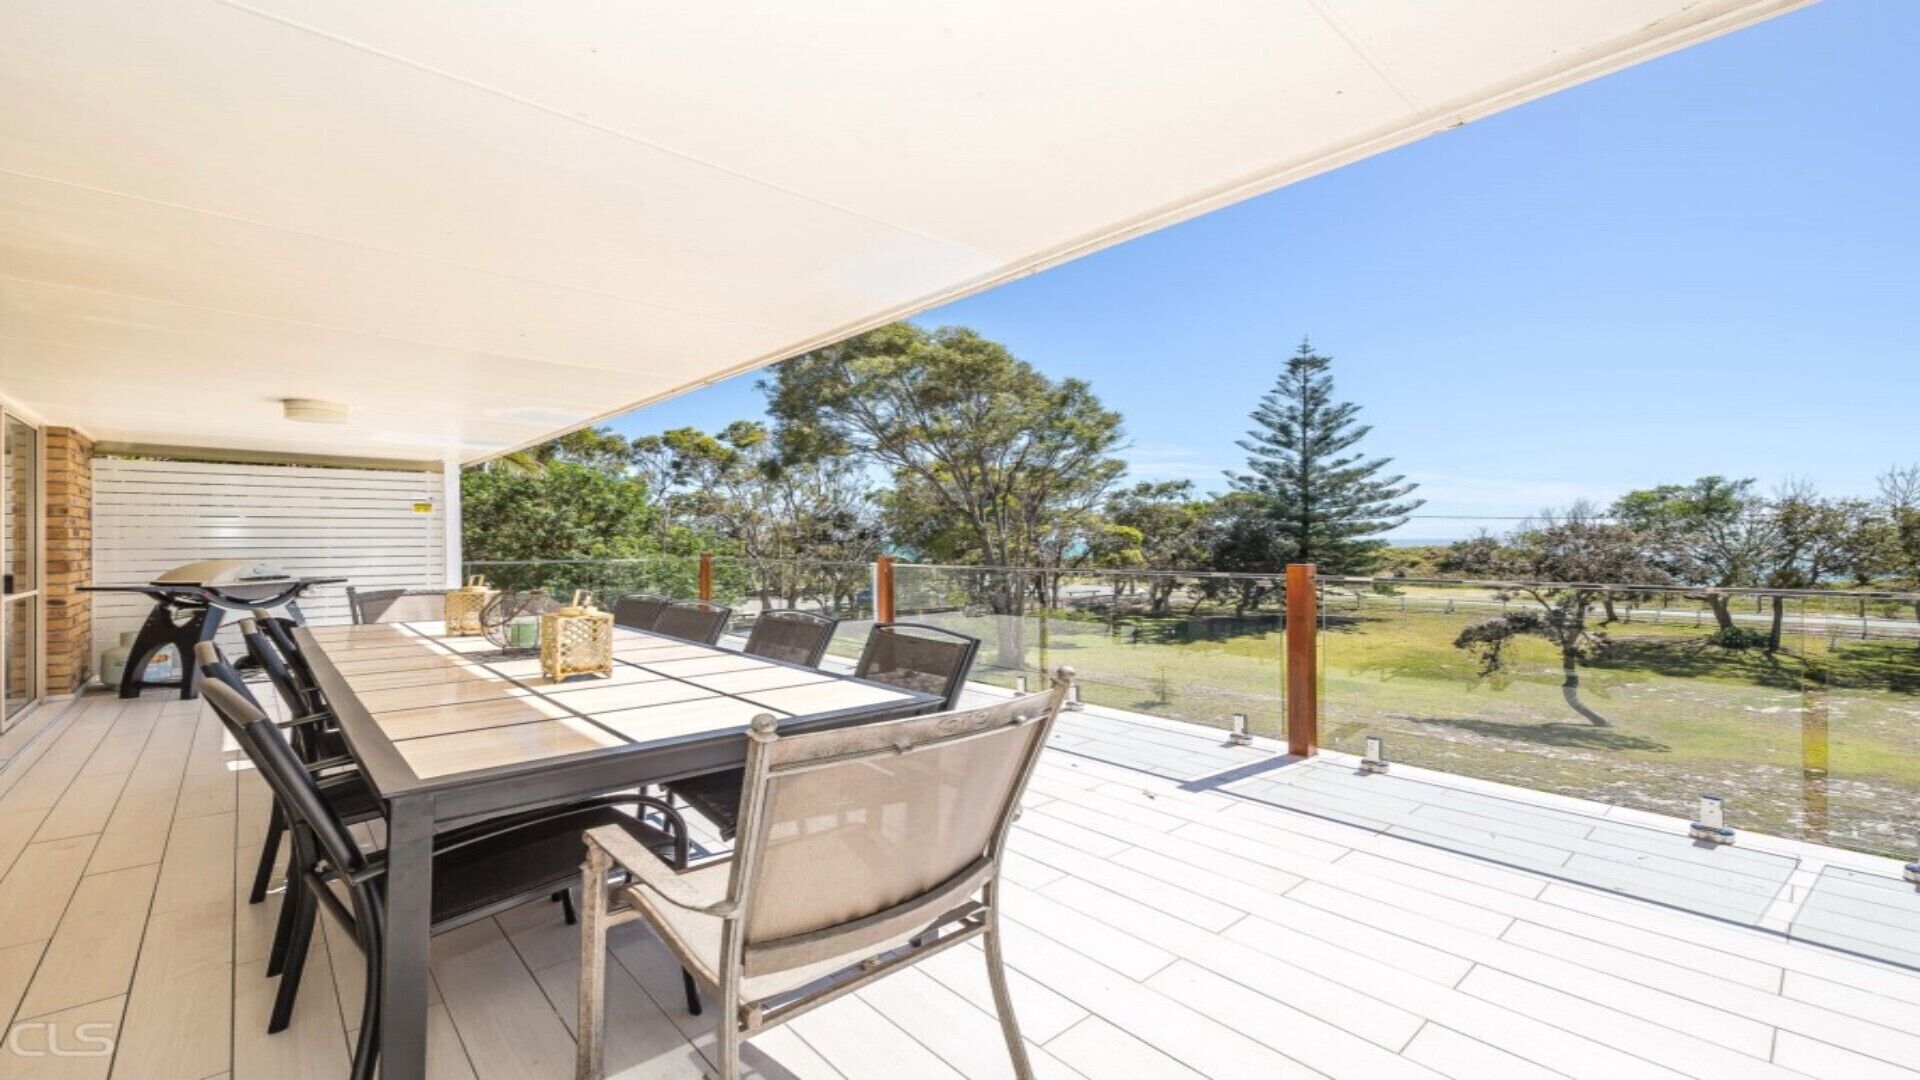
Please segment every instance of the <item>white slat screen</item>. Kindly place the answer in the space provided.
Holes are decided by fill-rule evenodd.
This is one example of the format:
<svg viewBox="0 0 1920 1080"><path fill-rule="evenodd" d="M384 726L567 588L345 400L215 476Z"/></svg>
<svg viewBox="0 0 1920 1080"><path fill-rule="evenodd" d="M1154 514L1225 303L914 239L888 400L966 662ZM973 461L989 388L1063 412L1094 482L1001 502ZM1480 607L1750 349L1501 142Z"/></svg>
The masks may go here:
<svg viewBox="0 0 1920 1080"><path fill-rule="evenodd" d="M99 584L144 583L179 565L209 558L253 558L277 564L296 576L343 576L358 588L445 586L445 517L439 472L97 458L94 463L94 581ZM120 631L137 630L153 603L142 595L97 594L94 599L94 655L117 642ZM342 585L316 587L300 604L316 625L351 621ZM231 654L238 638L223 630L221 643Z"/></svg>

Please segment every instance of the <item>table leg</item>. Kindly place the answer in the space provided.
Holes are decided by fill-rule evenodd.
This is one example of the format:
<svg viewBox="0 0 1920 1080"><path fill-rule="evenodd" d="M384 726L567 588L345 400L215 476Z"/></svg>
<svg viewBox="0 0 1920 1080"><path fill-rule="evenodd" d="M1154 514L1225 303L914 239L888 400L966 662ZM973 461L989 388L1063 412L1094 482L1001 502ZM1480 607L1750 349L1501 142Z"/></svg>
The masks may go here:
<svg viewBox="0 0 1920 1080"><path fill-rule="evenodd" d="M388 822L385 947L381 957L380 1070L385 1080L419 1080L425 1076L428 966L431 923L432 855L434 828L432 804L424 799L392 802Z"/></svg>

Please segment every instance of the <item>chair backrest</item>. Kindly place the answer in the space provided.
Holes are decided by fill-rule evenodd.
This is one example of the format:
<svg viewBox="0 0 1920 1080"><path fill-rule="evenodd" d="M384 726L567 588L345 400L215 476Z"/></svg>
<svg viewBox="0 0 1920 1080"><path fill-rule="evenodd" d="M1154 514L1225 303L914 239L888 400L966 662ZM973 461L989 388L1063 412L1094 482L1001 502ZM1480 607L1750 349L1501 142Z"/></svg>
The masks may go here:
<svg viewBox="0 0 1920 1080"><path fill-rule="evenodd" d="M361 591L350 586L346 589L355 624L399 622L434 621L444 620L445 615L445 590L392 589Z"/></svg>
<svg viewBox="0 0 1920 1080"><path fill-rule="evenodd" d="M616 600L613 608L614 622L619 626L640 630L653 630L660 615L673 603L669 598L650 594L629 594Z"/></svg>
<svg viewBox="0 0 1920 1080"><path fill-rule="evenodd" d="M252 611L252 619L285 661L285 670L304 705L289 704L298 716L326 709L327 703L307 658L292 636L292 628L296 625L289 619L274 615L265 609L255 607Z"/></svg>
<svg viewBox="0 0 1920 1080"><path fill-rule="evenodd" d="M248 703L258 707L258 701L241 678L237 670L228 660L215 642L201 641L195 647L195 658L201 674L205 679L217 681L239 693Z"/></svg>
<svg viewBox="0 0 1920 1080"><path fill-rule="evenodd" d="M366 866L365 856L325 800L313 778L280 731L258 707L223 683L211 682L203 686L205 697L269 786L288 820L305 826L330 864L337 870L353 874Z"/></svg>
<svg viewBox="0 0 1920 1080"><path fill-rule="evenodd" d="M294 717L302 716L310 711L310 707L282 655L256 619L248 617L239 620L237 625L250 657L267 675L269 680Z"/></svg>
<svg viewBox="0 0 1920 1080"><path fill-rule="evenodd" d="M997 874L1008 827L1073 676L1063 668L1049 690L988 706L780 737L771 717L756 718L752 730L730 896L743 912L737 943L746 975L786 970L848 955L921 930L964 905Z"/></svg>
<svg viewBox="0 0 1920 1080"><path fill-rule="evenodd" d="M955 709L980 645L980 639L931 626L898 622L874 625L853 673L859 678L937 695L943 699L942 709Z"/></svg>
<svg viewBox="0 0 1920 1080"><path fill-rule="evenodd" d="M743 651L747 653L817 668L840 620L808 612L784 610L763 612L756 618Z"/></svg>
<svg viewBox="0 0 1920 1080"><path fill-rule="evenodd" d="M688 641L711 645L717 642L731 615L731 607L698 601L673 601L660 615L652 628L654 632Z"/></svg>

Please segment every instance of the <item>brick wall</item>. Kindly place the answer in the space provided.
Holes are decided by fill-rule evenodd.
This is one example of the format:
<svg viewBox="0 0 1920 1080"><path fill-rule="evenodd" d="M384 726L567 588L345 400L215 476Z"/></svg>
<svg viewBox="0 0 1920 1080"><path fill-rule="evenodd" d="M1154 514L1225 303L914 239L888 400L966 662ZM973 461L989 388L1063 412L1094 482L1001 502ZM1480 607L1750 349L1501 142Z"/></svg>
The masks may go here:
<svg viewBox="0 0 1920 1080"><path fill-rule="evenodd" d="M46 459L46 580L45 585L47 694L68 694L84 686L92 674L90 594L75 591L76 587L92 582L92 441L70 428L47 428L45 433Z"/></svg>

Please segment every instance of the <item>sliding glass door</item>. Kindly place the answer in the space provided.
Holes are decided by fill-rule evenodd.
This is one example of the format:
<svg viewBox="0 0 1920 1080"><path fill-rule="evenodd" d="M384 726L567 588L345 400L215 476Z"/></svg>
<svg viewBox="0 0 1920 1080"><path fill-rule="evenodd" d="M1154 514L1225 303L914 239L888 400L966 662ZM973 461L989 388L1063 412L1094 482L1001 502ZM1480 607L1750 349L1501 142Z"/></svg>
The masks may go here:
<svg viewBox="0 0 1920 1080"><path fill-rule="evenodd" d="M40 631L39 624L40 568L40 432L16 417L0 412L0 731L40 696Z"/></svg>

